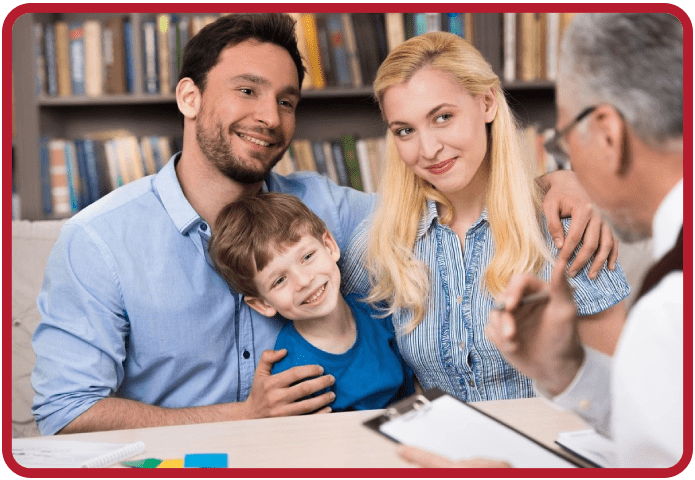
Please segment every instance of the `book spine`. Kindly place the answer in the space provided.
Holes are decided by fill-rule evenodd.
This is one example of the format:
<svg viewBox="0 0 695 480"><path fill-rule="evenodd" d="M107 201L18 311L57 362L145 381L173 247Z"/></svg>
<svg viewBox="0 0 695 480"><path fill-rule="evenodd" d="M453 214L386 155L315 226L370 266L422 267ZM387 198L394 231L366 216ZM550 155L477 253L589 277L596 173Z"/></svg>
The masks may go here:
<svg viewBox="0 0 695 480"><path fill-rule="evenodd" d="M68 23L59 21L55 23L56 63L58 94L60 96L70 96L72 91L71 82L70 52L68 32Z"/></svg>
<svg viewBox="0 0 695 480"><path fill-rule="evenodd" d="M315 141L316 142L311 142L311 146L314 160L316 165L316 171L323 175L327 175L328 171L327 170L326 162L321 142Z"/></svg>
<svg viewBox="0 0 695 480"><path fill-rule="evenodd" d="M397 46L405 41L405 28L404 24L403 13L396 13L393 12L385 14L385 22L387 34L387 39L389 51L393 50Z"/></svg>
<svg viewBox="0 0 695 480"><path fill-rule="evenodd" d="M349 61L351 74L353 81L353 87L357 88L363 85L362 73L359 61L358 53L358 49L355 36L355 30L351 15L348 13L341 13L341 20L345 37L345 47Z"/></svg>
<svg viewBox="0 0 695 480"><path fill-rule="evenodd" d="M341 139L343 147L343 153L349 177L349 185L354 189L362 191L363 187L360 171L356 148L356 141L354 135L343 135Z"/></svg>
<svg viewBox="0 0 695 480"><path fill-rule="evenodd" d="M111 18L105 23L102 33L103 58L104 72L104 88L106 93L111 94L124 94L126 91L125 68L124 35L124 28L122 19L116 16Z"/></svg>
<svg viewBox="0 0 695 480"><path fill-rule="evenodd" d="M335 66L335 70L338 86L352 86L353 82L347 49L345 43L345 37L340 14L328 14L327 19L327 25L330 47Z"/></svg>
<svg viewBox="0 0 695 480"><path fill-rule="evenodd" d="M463 38L465 37L464 25L462 17L463 13L446 13L446 31L453 33Z"/></svg>
<svg viewBox="0 0 695 480"><path fill-rule="evenodd" d="M513 82L516 78L516 49L517 37L516 33L517 29L516 13L504 13L504 32L503 39L504 37L503 54L504 58L503 77L506 82Z"/></svg>
<svg viewBox="0 0 695 480"><path fill-rule="evenodd" d="M64 142L65 152L65 161L67 173L68 183L70 213L74 213L80 210L80 205L81 185L78 167L76 151L74 142L67 140Z"/></svg>
<svg viewBox="0 0 695 480"><path fill-rule="evenodd" d="M343 153L342 145L340 141L331 142L331 147L333 158L336 168L338 179L338 184L344 186L350 186L350 179Z"/></svg>
<svg viewBox="0 0 695 480"><path fill-rule="evenodd" d="M170 55L169 40L171 25L171 15L163 13L157 15L156 22L156 32L157 48L156 46L157 67L159 83L159 93L164 94L169 94L171 90Z"/></svg>
<svg viewBox="0 0 695 480"><path fill-rule="evenodd" d="M94 141L90 139L84 139L83 143L86 171L87 202L85 206L94 202L100 198L100 191L99 172L95 150Z"/></svg>
<svg viewBox="0 0 695 480"><path fill-rule="evenodd" d="M132 23L128 20L123 21L124 44L125 64L125 72L126 88L127 92L134 93L134 72L135 68L134 63L134 55L133 50L134 48Z"/></svg>
<svg viewBox="0 0 695 480"><path fill-rule="evenodd" d="M39 140L39 144L41 180L41 188L43 212L46 216L50 216L53 212L52 203L51 180L51 165L49 151L49 138L43 135Z"/></svg>
<svg viewBox="0 0 695 480"><path fill-rule="evenodd" d="M327 19L325 14L316 14L317 37L318 39L320 64L323 73L326 86L337 86L337 80L335 68L335 62L332 56L332 51L330 45L329 34L327 24Z"/></svg>
<svg viewBox="0 0 695 480"><path fill-rule="evenodd" d="M327 175L334 183L339 184L339 181L335 164L332 153L331 144L329 141L322 141L321 143L325 160L326 165Z"/></svg>
<svg viewBox="0 0 695 480"><path fill-rule="evenodd" d="M312 76L311 80L314 88L321 89L325 87L326 83L323 74L321 63L319 48L319 42L315 15L311 13L304 13L302 16L302 23L307 46L308 56L309 71Z"/></svg>
<svg viewBox="0 0 695 480"><path fill-rule="evenodd" d="M289 13L295 22L295 30L297 38L297 46L305 65L306 71L301 87L304 89L310 89L314 87L312 81L313 75L311 69L311 65L309 62L309 56L302 18L302 14L298 13Z"/></svg>
<svg viewBox="0 0 695 480"><path fill-rule="evenodd" d="M69 38L70 60L71 84L73 95L85 95L85 73L84 32L82 23L71 23L69 26Z"/></svg>
<svg viewBox="0 0 695 480"><path fill-rule="evenodd" d="M48 23L45 27L44 35L45 39L46 73L47 79L46 79L48 95L53 96L58 95L57 71L56 60L55 25Z"/></svg>
<svg viewBox="0 0 695 480"><path fill-rule="evenodd" d="M171 15L170 20L168 45L169 51L169 75L170 93L174 91L178 82L178 76L179 66L178 61L180 50L180 46L179 17L176 15Z"/></svg>
<svg viewBox="0 0 695 480"><path fill-rule="evenodd" d="M547 13L547 37L546 41L547 59L546 65L547 67L546 78L549 80L556 80L557 76L560 36L560 13Z"/></svg>
<svg viewBox="0 0 695 480"><path fill-rule="evenodd" d="M158 73L157 44L157 29L154 21L145 21L142 26L143 30L144 67L144 89L146 93L155 94L159 92Z"/></svg>
<svg viewBox="0 0 695 480"><path fill-rule="evenodd" d="M85 92L87 96L96 97L103 95L103 68L102 41L101 23L94 20L89 20L84 23L84 55L85 61L84 65L85 75Z"/></svg>
<svg viewBox="0 0 695 480"><path fill-rule="evenodd" d="M369 155L366 142L364 139L358 139L355 143L355 147L362 185L363 192L370 193L374 192L373 182L372 181L371 168L369 164Z"/></svg>
<svg viewBox="0 0 695 480"><path fill-rule="evenodd" d="M44 50L45 45L44 34L44 29L43 25L37 23L33 25L34 41L35 69L36 67L35 78L35 92L38 97L46 94L46 60Z"/></svg>
<svg viewBox="0 0 695 480"><path fill-rule="evenodd" d="M54 214L61 215L71 212L66 160L65 159L65 142L61 140L51 140L49 143L50 167L51 191L52 210Z"/></svg>
<svg viewBox="0 0 695 480"><path fill-rule="evenodd" d="M83 139L77 139L72 142L74 146L75 163L77 168L75 174L78 180L76 183L77 211L89 204L88 177L84 144Z"/></svg>

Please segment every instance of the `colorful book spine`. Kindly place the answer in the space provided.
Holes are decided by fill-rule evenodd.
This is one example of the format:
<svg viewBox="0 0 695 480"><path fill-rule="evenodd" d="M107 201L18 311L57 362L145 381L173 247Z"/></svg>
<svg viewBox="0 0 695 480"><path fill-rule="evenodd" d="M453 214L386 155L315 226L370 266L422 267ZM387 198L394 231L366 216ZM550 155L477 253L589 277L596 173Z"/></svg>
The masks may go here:
<svg viewBox="0 0 695 480"><path fill-rule="evenodd" d="M103 57L104 81L104 89L107 94L124 94L127 90L125 75L124 27L123 20L120 16L113 16L106 21L103 27L102 35Z"/></svg>
<svg viewBox="0 0 695 480"><path fill-rule="evenodd" d="M335 62L332 56L333 52L330 45L326 14L315 14L316 22L317 34L319 49L319 53L320 63L326 86L337 86L337 81L335 67Z"/></svg>
<svg viewBox="0 0 695 480"><path fill-rule="evenodd" d="M311 81L314 88L321 89L325 87L326 83L323 75L319 47L319 42L315 15L311 13L303 13L301 16L304 33L306 41L308 56L307 60L309 65L309 72L312 77Z"/></svg>
<svg viewBox="0 0 695 480"><path fill-rule="evenodd" d="M311 146L314 160L316 165L316 171L323 175L327 175L328 172L322 144L320 141L311 142Z"/></svg>
<svg viewBox="0 0 695 480"><path fill-rule="evenodd" d="M52 212L56 215L64 215L70 213L71 209L65 153L65 141L56 139L49 141L48 145L50 166L49 170L50 174Z"/></svg>
<svg viewBox="0 0 695 480"><path fill-rule="evenodd" d="M76 148L74 142L67 140L65 143L65 161L67 169L70 213L74 213L80 210L81 206L81 198L82 184L78 168Z"/></svg>
<svg viewBox="0 0 695 480"><path fill-rule="evenodd" d="M353 87L357 88L363 86L363 79L358 54L358 49L355 36L355 30L352 19L351 14L347 13L341 13L341 21L345 37L345 45L346 51L349 61L351 74L353 81Z"/></svg>
<svg viewBox="0 0 695 480"><path fill-rule="evenodd" d="M89 199L88 176L85 151L84 146L84 141L81 139L77 139L73 141L77 170L74 172L79 179L79 187L76 191L77 203L77 210L82 209L90 203Z"/></svg>
<svg viewBox="0 0 695 480"><path fill-rule="evenodd" d="M446 19L445 30L451 33L453 33L465 39L465 25L463 15L463 13L445 13Z"/></svg>
<svg viewBox="0 0 695 480"><path fill-rule="evenodd" d="M344 87L351 86L353 82L350 63L345 42L345 32L344 32L340 14L328 14L326 20L326 26L328 30L329 44L335 69L337 84Z"/></svg>
<svg viewBox="0 0 695 480"><path fill-rule="evenodd" d="M85 95L85 72L84 35L84 31L82 23L71 23L69 26L69 32L70 70L71 86L73 95Z"/></svg>
<svg viewBox="0 0 695 480"><path fill-rule="evenodd" d="M84 139L81 141L85 157L86 181L87 200L85 206L94 202L100 198L101 194L101 185L100 187L98 160L96 154L94 142L92 139Z"/></svg>
<svg viewBox="0 0 695 480"><path fill-rule="evenodd" d="M157 15L156 19L157 59L159 87L159 93L163 94L167 94L171 93L171 56L170 49L171 17L169 14L163 13Z"/></svg>

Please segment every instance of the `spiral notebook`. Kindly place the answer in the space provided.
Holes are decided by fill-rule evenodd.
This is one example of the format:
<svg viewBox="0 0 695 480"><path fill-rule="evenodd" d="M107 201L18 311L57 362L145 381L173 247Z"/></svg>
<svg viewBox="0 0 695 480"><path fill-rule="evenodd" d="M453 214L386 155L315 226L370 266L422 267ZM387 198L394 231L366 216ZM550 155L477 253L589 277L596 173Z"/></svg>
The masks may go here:
<svg viewBox="0 0 695 480"><path fill-rule="evenodd" d="M438 389L433 389L420 395L416 394L392 405L382 414L365 422L366 426L384 435L397 442L422 448L454 460L479 457L505 461L518 468L576 468L582 465L549 448L497 419L477 409L471 404L462 402Z"/></svg>
<svg viewBox="0 0 695 480"><path fill-rule="evenodd" d="M32 438L28 439L12 439L12 453L15 460L19 465L28 468L102 468L127 459L144 451L146 447L142 441L124 444L77 441L68 441L40 438Z"/></svg>

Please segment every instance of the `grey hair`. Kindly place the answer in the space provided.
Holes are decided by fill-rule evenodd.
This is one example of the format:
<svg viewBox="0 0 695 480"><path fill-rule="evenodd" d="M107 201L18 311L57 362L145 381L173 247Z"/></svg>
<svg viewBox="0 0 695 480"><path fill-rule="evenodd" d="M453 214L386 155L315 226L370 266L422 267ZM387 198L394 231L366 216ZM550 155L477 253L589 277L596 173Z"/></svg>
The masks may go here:
<svg viewBox="0 0 695 480"><path fill-rule="evenodd" d="M665 13L587 13L576 15L568 27L562 40L558 76L558 101L571 101L572 105L564 105L573 115L588 106L606 103L613 105L623 116L643 141L655 148L667 148L679 142L682 149L683 123L683 32L681 23L675 16Z"/></svg>

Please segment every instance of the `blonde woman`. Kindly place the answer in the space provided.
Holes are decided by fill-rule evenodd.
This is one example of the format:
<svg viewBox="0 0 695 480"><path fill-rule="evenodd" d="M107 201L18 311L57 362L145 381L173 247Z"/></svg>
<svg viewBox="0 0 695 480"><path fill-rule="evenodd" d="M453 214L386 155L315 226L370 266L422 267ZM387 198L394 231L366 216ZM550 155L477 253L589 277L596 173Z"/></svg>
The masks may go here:
<svg viewBox="0 0 695 480"><path fill-rule="evenodd" d="M534 396L531 381L512 368L483 333L495 295L500 293L513 273L532 272L548 277L558 251L550 237L540 206L540 192L530 173L530 166L513 116L507 104L498 78L478 51L457 35L439 32L414 37L393 50L380 67L373 87L388 129L387 163L380 187L380 206L358 229L345 255L344 290L368 293L368 299L392 315L401 353L425 389L438 387L466 402ZM624 319L624 299L630 292L619 265L612 271L604 267L591 280L587 265L572 278L578 311L583 317L580 333L582 341L608 353L612 352Z"/></svg>

